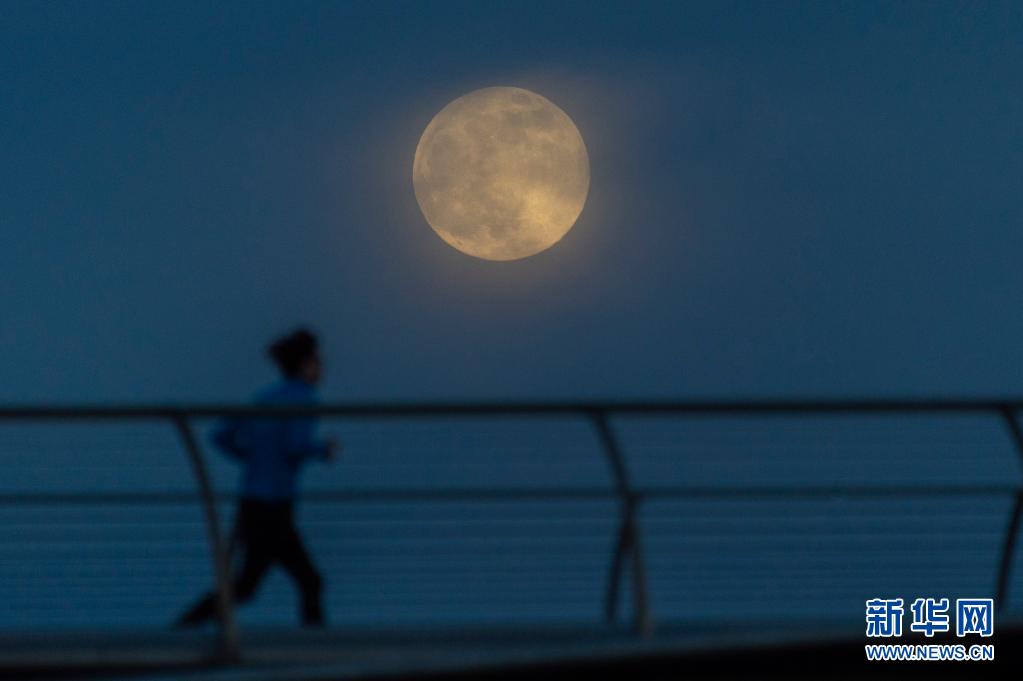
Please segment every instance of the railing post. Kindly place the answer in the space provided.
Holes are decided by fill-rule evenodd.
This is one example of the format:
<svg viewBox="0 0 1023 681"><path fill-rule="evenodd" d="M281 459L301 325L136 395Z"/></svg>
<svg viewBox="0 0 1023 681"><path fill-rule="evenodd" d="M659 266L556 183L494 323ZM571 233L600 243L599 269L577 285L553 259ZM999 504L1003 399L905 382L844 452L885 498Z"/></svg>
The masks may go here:
<svg viewBox="0 0 1023 681"><path fill-rule="evenodd" d="M996 584L996 608L1000 611L1007 610L1010 588L1012 567L1016 550L1016 545L1023 508L1023 488L1017 492L1008 522L1000 559ZM1009 432L1021 461L1023 464L1023 431L1020 426L1015 412L1011 407L1006 406L1001 409L1002 417L1008 428Z"/></svg>
<svg viewBox="0 0 1023 681"><path fill-rule="evenodd" d="M644 637L652 634L654 626L649 605L647 579L638 524L638 508L640 497L632 489L620 446L604 411L598 410L591 413L592 421L609 463L621 503L619 530L613 551L606 594L605 615L608 622L616 620L624 566L627 560L631 560L634 630Z"/></svg>
<svg viewBox="0 0 1023 681"><path fill-rule="evenodd" d="M188 418L182 414L174 414L173 420L190 459L196 479L199 494L205 517L216 583L217 607L221 625L221 644L220 656L223 662L237 662L240 658L240 641L234 610L228 549L221 529L212 486L202 453Z"/></svg>

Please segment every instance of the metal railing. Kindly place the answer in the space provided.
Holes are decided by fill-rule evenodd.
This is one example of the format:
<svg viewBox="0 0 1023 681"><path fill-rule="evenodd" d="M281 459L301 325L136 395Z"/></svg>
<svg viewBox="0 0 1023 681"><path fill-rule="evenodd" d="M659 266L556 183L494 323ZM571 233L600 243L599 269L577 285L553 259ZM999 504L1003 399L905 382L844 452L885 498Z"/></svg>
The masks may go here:
<svg viewBox="0 0 1023 681"><path fill-rule="evenodd" d="M630 570L632 626L639 635L650 635L653 627L639 515L640 504L651 499L705 499L782 498L786 499L950 497L984 495L1010 495L1013 500L1001 545L994 581L996 607L1004 608L1008 602L1013 563L1023 510L1023 481L1002 485L932 485L779 487L661 487L639 488L633 483L611 417L633 415L716 415L742 416L765 415L968 414L998 415L1017 453L1023 463L1023 432L1016 416L1023 407L1023 399L820 400L625 402L554 402L319 405L312 407L213 405L191 406L0 406L0 423L39 421L153 421L173 424L190 462L203 511L217 593L221 635L220 658L228 662L240 659L240 642L233 601L229 543L218 518L217 503L223 499L214 492L205 456L193 429L195 420L224 417L279 418L306 416L367 419L410 419L533 416L585 417L590 421L609 467L619 511L604 600L604 616L609 623L618 620L625 570ZM608 496L603 491L559 489L545 490L511 489L368 492L355 491L329 495L330 499L366 499L399 501L458 499L536 500L551 497L584 499ZM34 494L0 495L3 503L82 501L88 497L101 502L106 494Z"/></svg>

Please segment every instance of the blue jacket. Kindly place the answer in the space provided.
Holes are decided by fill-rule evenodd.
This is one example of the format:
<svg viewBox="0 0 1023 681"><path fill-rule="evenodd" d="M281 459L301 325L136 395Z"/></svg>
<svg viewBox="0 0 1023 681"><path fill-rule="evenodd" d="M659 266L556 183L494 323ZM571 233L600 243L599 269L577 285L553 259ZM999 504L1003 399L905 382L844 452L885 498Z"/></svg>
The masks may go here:
<svg viewBox="0 0 1023 681"><path fill-rule="evenodd" d="M304 463L312 459L325 459L328 452L327 444L316 436L319 419L312 417L295 417L271 419L229 419L219 423L212 435L213 444L223 452L244 464L241 491L242 498L277 502L293 500L296 495L296 486L298 475ZM316 388L300 380L285 380L260 392L255 399L256 405L315 405L317 401Z"/></svg>

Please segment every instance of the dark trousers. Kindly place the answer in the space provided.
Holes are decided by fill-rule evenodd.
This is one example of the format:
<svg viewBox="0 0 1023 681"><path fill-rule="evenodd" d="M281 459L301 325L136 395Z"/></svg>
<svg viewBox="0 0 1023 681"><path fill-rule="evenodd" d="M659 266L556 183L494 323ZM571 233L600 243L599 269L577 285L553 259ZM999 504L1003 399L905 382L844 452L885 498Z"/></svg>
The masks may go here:
<svg viewBox="0 0 1023 681"><path fill-rule="evenodd" d="M296 583L301 595L300 608L303 624L318 625L323 623L321 596L324 581L313 565L294 524L292 504L287 502L280 503L243 499L239 505L235 535L244 552L243 563L233 582L233 594L237 603L243 603L251 599L271 566L278 562ZM210 591L179 619L179 625L187 626L200 624L217 616L216 593Z"/></svg>

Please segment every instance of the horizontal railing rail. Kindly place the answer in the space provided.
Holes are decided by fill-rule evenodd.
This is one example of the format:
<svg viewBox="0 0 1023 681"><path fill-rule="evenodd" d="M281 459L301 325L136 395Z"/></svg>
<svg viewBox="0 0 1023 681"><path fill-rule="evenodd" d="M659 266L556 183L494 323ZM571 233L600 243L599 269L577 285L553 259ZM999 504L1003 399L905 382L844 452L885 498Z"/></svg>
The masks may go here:
<svg viewBox="0 0 1023 681"><path fill-rule="evenodd" d="M585 415L597 412L618 415L643 414L732 414L802 413L811 414L834 413L903 413L928 412L995 413L1007 410L1014 412L1023 411L1023 397L987 398L940 398L822 399L600 401L419 402L393 403L324 404L313 406L261 406L230 404L102 405L78 404L54 405L0 405L0 420L77 419L165 419L177 417L202 418L261 416L315 415L327 417L362 417L385 418L490 415L500 416L523 415Z"/></svg>
<svg viewBox="0 0 1023 681"><path fill-rule="evenodd" d="M1013 494L1023 490L1023 485L989 485L964 484L960 485L823 486L786 487L776 486L639 486L633 494L641 500L707 500L711 501L742 500L760 501L774 499L812 500L816 499L971 498ZM302 493L304 500L321 503L409 503L424 502L439 503L529 501L595 501L618 498L618 492L613 489L597 487L563 488L487 488L467 487L460 489L374 489L345 491L313 490ZM181 505L195 502L195 493L154 491L150 492L73 492L0 494L0 506L97 505ZM219 492L212 496L219 503L231 503L237 498L235 494Z"/></svg>
<svg viewBox="0 0 1023 681"><path fill-rule="evenodd" d="M194 431L194 421L221 418L281 418L307 416L361 419L420 419L492 417L575 417L589 420L609 466L612 478L608 487L516 487L310 491L305 496L310 500L335 503L474 502L618 500L619 517L605 596L605 618L616 620L626 565L631 575L632 614L636 630L646 635L653 629L638 508L649 500L731 500L909 499L1007 497L1013 500L999 554L994 590L998 607L1006 607L1023 507L1023 481L1000 484L799 485L708 486L704 485L638 485L633 481L611 418L622 416L744 416L779 415L793 417L832 415L908 414L990 414L1002 420L1019 459L1023 463L1023 433L1016 415L1023 410L1023 398L1002 398L860 399L824 399L625 401L329 404L310 406L259 406L224 404L184 405L0 405L0 424L42 421L150 420L168 423L175 428L192 467L205 520L217 590L222 636L221 656L226 660L238 660L240 651L229 571L229 542L220 525L217 507L234 498L213 488L204 455ZM196 496L185 492L103 492L0 493L0 506L176 504L194 503Z"/></svg>

